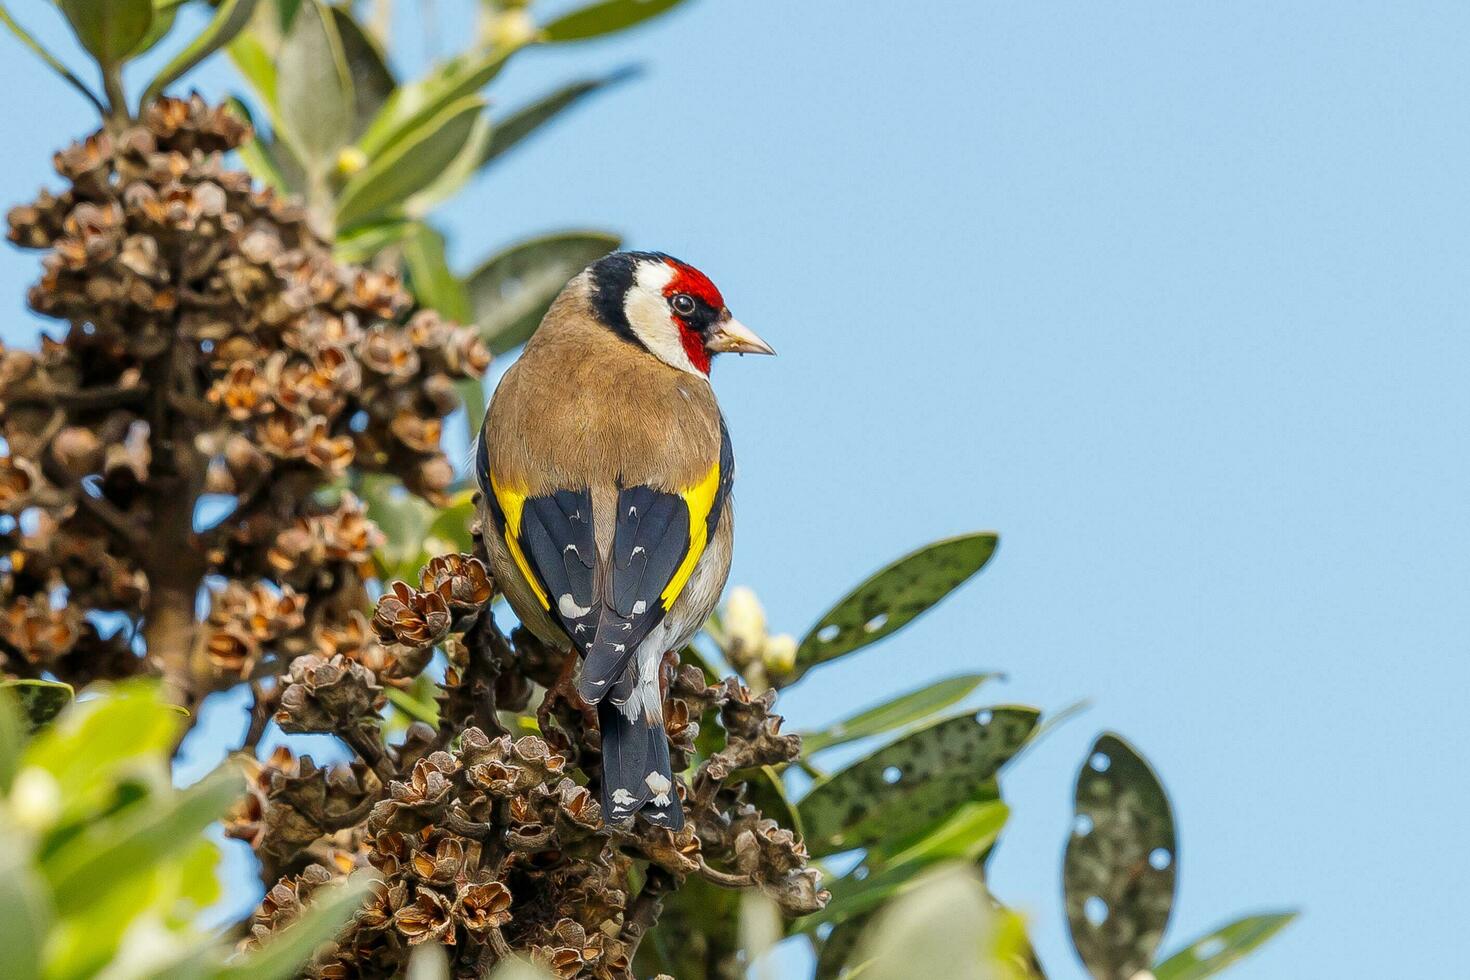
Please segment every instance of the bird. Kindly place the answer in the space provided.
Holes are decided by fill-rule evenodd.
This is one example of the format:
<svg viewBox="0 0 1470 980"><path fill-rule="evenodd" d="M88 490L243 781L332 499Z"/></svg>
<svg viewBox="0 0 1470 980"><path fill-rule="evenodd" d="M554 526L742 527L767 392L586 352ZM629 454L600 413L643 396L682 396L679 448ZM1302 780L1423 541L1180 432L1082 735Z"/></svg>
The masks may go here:
<svg viewBox="0 0 1470 980"><path fill-rule="evenodd" d="M707 621L728 578L734 534L731 495L735 464L730 435L710 382L712 363L720 353L774 354L772 347L732 315L715 283L695 267L661 252L620 251L596 260L564 286L492 396L475 448L482 532L494 578L519 621L537 637L581 658L575 691L597 714L602 756L601 794L604 823L627 825L637 816L676 832L685 824L663 725L661 674L666 655L677 653Z"/></svg>

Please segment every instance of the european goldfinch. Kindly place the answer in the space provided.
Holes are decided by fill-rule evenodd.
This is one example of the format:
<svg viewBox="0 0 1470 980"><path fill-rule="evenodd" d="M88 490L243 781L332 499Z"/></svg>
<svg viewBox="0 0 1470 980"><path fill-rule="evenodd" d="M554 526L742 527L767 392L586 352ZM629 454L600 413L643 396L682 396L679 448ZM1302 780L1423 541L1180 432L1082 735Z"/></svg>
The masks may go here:
<svg viewBox="0 0 1470 980"><path fill-rule="evenodd" d="M541 639L578 652L583 661L576 691L597 709L603 756L602 798L605 821L622 824L641 811L648 821L677 831L684 823L662 722L661 666L667 652L680 650L706 621L724 586L730 567L733 533L730 495L734 466L731 442L709 381L712 358L722 352L774 354L764 341L732 317L719 291L703 273L663 253L623 252L610 254L578 274L563 290L493 395L476 448L484 533L495 578L520 621Z"/></svg>

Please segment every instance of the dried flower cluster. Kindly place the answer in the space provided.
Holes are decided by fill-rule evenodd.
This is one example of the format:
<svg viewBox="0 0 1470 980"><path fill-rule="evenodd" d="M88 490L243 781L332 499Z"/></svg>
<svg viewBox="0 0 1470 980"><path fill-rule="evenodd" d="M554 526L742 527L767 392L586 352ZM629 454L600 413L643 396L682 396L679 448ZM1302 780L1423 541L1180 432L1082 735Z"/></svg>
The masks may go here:
<svg viewBox="0 0 1470 980"><path fill-rule="evenodd" d="M286 669L293 658L311 652L386 666L360 615L368 600L360 585L381 537L350 494L322 495L347 469L394 473L411 491L440 500L454 473L439 446L441 419L457 406L454 381L482 374L490 357L477 335L423 311L409 315L411 301L393 273L341 267L309 227L302 209L223 165L223 155L249 135L241 121L196 99L153 103L130 128L97 134L57 154L54 165L69 186L9 212L9 238L22 247L46 250L42 278L28 294L31 308L68 324L61 340L43 337L39 353L0 350L0 528L3 667L14 676L48 671L77 682L143 669L134 633L181 700L194 701L215 688ZM195 506L206 493L232 498L230 513L206 532L195 528ZM196 594L217 575L222 581L203 627L195 619ZM126 628L102 634L88 612L118 613Z"/></svg>
<svg viewBox="0 0 1470 980"><path fill-rule="evenodd" d="M66 190L10 212L11 240L47 253L30 305L69 324L63 340L44 339L39 354L0 350L0 609L0 665L11 676L50 673L77 684L157 668L185 704L232 684L249 683L255 700L243 747L252 752L272 719L286 733L333 733L355 752L353 763L326 769L282 749L253 767L249 793L227 818L226 832L252 846L269 889L245 943L258 943L294 920L317 888L354 871L375 877L374 892L349 929L312 961L313 977L398 976L415 944L446 944L457 975L472 977L516 951L563 977L631 977L641 938L655 925L666 896L690 879L766 892L789 915L812 913L826 901L802 842L769 813L769 768L794 760L801 746L771 711L776 692L754 693L734 678L715 684L697 665L667 666L665 712L687 825L679 834L645 825L604 827L599 807L600 745L594 715L573 690L575 658L520 631L504 636L489 613L494 587L481 554L434 558L414 586L392 582L368 616L380 532L341 477L383 471L429 500L441 500L452 470L439 447L441 419L456 405L455 380L483 373L489 356L472 333L415 312L393 273L339 267L298 208L221 166L222 155L248 135L233 117L196 99L150 105L137 125L93 137L57 155ZM417 721L396 739L383 730L388 695L410 697L437 653L448 663L437 686L437 726ZM206 495L221 495L227 514L207 527L196 526L196 508Z"/></svg>
<svg viewBox="0 0 1470 980"><path fill-rule="evenodd" d="M365 867L380 880L347 934L316 958L313 977L386 976L403 967L409 947L430 941L448 945L458 975L472 977L512 951L524 953L558 977L629 977L640 940L657 920L664 897L691 876L730 888L759 888L791 916L817 911L826 900L801 840L746 800L751 775L797 757L800 744L771 712L775 691L757 696L733 677L713 686L697 665L669 668L665 708L676 770L693 771L678 787L690 820L679 834L647 825L604 827L596 793L601 761L595 722L570 685L571 655L546 646L521 629L508 639L494 625L486 603L493 589L481 560L463 555L435 559L423 572L419 589L397 582L379 601L373 624L396 663L419 662L436 646L450 656L440 699L441 727L413 724L401 745L386 746L376 737L373 705L380 694L371 672L350 660L298 657L276 716L287 731L335 731L358 748L362 763L328 772L281 752L257 771L254 791L228 826L231 835L250 841L268 868L285 874L254 918L251 944L290 923L314 886ZM540 734L515 737L502 727L500 711L527 711L536 691Z"/></svg>

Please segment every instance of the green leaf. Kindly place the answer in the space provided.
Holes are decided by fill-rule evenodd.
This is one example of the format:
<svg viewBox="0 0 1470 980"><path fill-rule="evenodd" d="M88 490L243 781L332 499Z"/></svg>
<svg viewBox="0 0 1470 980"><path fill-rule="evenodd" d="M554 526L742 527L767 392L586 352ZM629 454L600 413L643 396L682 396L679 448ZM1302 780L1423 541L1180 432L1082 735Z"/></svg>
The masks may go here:
<svg viewBox="0 0 1470 980"><path fill-rule="evenodd" d="M490 141L493 128L488 114L482 114L476 119L474 127L458 155L427 187L410 197L404 208L409 214L421 217L428 214L441 203L456 195L475 173Z"/></svg>
<svg viewBox="0 0 1470 980"><path fill-rule="evenodd" d="M147 86L142 99L143 104L151 103L171 84L216 51L233 40L247 25L253 13L257 0L221 0L210 23L196 36L169 62Z"/></svg>
<svg viewBox="0 0 1470 980"><path fill-rule="evenodd" d="M59 5L83 47L103 66L114 66L122 62L148 35L154 16L153 0L57 0Z"/></svg>
<svg viewBox="0 0 1470 980"><path fill-rule="evenodd" d="M448 959L444 947L437 943L427 943L412 948L409 958L406 980L450 980Z"/></svg>
<svg viewBox="0 0 1470 980"><path fill-rule="evenodd" d="M155 0L153 19L147 34L130 53L129 58L137 58L149 51L164 39L172 29L180 4Z"/></svg>
<svg viewBox="0 0 1470 980"><path fill-rule="evenodd" d="M498 49L478 54L472 58L453 60L425 77L397 88L387 100L358 141L357 146L369 159L374 159L419 130L447 107L477 93L502 70L512 52Z"/></svg>
<svg viewBox="0 0 1470 980"><path fill-rule="evenodd" d="M818 857L850 848L868 846L885 839L896 839L929 826L963 803L995 797L994 775L1029 739L1040 713L1031 707L1003 706L958 716L912 733L815 785L798 805L811 855Z"/></svg>
<svg viewBox="0 0 1470 980"><path fill-rule="evenodd" d="M436 510L420 498L408 492L397 480L379 475L365 477L362 486L362 496L368 507L368 515L385 534L385 542L377 556L381 576L386 581L393 579L415 581L419 569L427 560L423 545L426 532L437 515Z"/></svg>
<svg viewBox="0 0 1470 980"><path fill-rule="evenodd" d="M1216 974L1247 956L1292 922L1299 915L1294 910L1244 917L1195 940L1154 968L1155 980L1203 980Z"/></svg>
<svg viewBox="0 0 1470 980"><path fill-rule="evenodd" d="M447 263L444 238L435 229L421 222L414 222L403 239L404 255L409 274L412 292L420 305L432 309L457 322L467 322L470 314L468 297L462 283L454 276Z"/></svg>
<svg viewBox="0 0 1470 980"><path fill-rule="evenodd" d="M758 809L765 817L776 820L782 827L792 830L799 836L804 836L799 812L787 796L783 780L777 770L767 764L750 770L745 783L745 800Z"/></svg>
<svg viewBox="0 0 1470 980"><path fill-rule="evenodd" d="M802 734L804 754L809 756L818 751L907 726L962 700L994 674L972 673L946 678L859 713L821 730Z"/></svg>
<svg viewBox="0 0 1470 980"><path fill-rule="evenodd" d="M630 28L667 11L678 5L682 0L604 0L556 18L544 28L543 35L547 41L562 42L596 38Z"/></svg>
<svg viewBox="0 0 1470 980"><path fill-rule="evenodd" d="M158 696L156 683L135 681L113 685L107 696L75 702L52 723L36 735L25 750L21 765L41 767L57 780L64 803L64 821L91 814L113 800L120 777L134 778L139 773L148 778L164 778L167 759L185 719Z"/></svg>
<svg viewBox="0 0 1470 980"><path fill-rule="evenodd" d="M345 925L360 904L370 885L367 876L357 876L339 885L324 886L314 891L306 912L263 947L231 963L214 974L218 980L282 980L299 975L301 967L318 946L334 937Z"/></svg>
<svg viewBox="0 0 1470 980"><path fill-rule="evenodd" d="M351 138L355 97L353 83L334 19L327 15L318 0L304 0L283 40L275 64L277 98L282 134L312 175L324 176L335 165L337 153Z"/></svg>
<svg viewBox="0 0 1470 980"><path fill-rule="evenodd" d="M104 898L108 885L125 881L135 874L150 873L157 862L174 853L181 843L190 841L212 822L220 817L245 788L240 773L222 768L188 789L144 807L143 812L130 815L117 827L110 821L90 828L46 857L41 868L50 881L57 911L66 916Z"/></svg>
<svg viewBox="0 0 1470 980"><path fill-rule="evenodd" d="M435 703L418 699L408 692L394 687L387 687L385 691L388 701L414 721L424 722L437 729L439 722L439 713Z"/></svg>
<svg viewBox="0 0 1470 980"><path fill-rule="evenodd" d="M339 226L345 228L370 219L403 204L409 196L428 186L455 159L466 143L485 104L479 97L468 97L449 105L417 130L398 142L349 179L339 195L337 217Z"/></svg>
<svg viewBox="0 0 1470 980"><path fill-rule="evenodd" d="M397 81L382 50L375 39L361 26L348 9L334 5L331 10L349 70L354 82L354 135L361 132L378 113L397 87Z"/></svg>
<svg viewBox="0 0 1470 980"><path fill-rule="evenodd" d="M1146 761L1121 737L1107 732L1096 741L1078 776L1075 793L1076 817L1065 855L1063 872L1066 909L1074 948L1094 977L1128 978L1151 967L1169 919L1175 890L1177 849L1173 816L1163 786Z"/></svg>
<svg viewBox="0 0 1470 980"><path fill-rule="evenodd" d="M852 973L843 973L843 968L855 952L859 943L876 915L872 913L866 915L860 915L837 924L823 939L817 939L817 958L813 980L836 980L840 977L849 977Z"/></svg>
<svg viewBox="0 0 1470 980"><path fill-rule="evenodd" d="M0 976L10 980L34 980L42 975L42 957L51 919L51 910L44 886L30 866L31 850L13 835L7 835L6 847L0 853Z"/></svg>
<svg viewBox="0 0 1470 980"><path fill-rule="evenodd" d="M504 353L525 342L534 331L553 300L570 279L592 262L618 247L621 241L617 236L601 232L584 231L552 234L522 242L490 258L467 277L466 282L477 323L487 344L495 354Z"/></svg>
<svg viewBox="0 0 1470 980"><path fill-rule="evenodd" d="M0 689L6 689L14 696L26 719L30 732L35 732L52 720L74 699L75 693L71 685L58 682L29 679L0 681Z"/></svg>
<svg viewBox="0 0 1470 980"><path fill-rule="evenodd" d="M396 218L359 224L338 234L334 247L334 252L339 262L365 264L382 250L400 244L405 237L411 233L417 222Z"/></svg>
<svg viewBox="0 0 1470 980"><path fill-rule="evenodd" d="M106 115L107 109L97 95L59 60L46 49L12 17L4 5L0 3L0 20L23 45L84 96L94 107L100 115Z"/></svg>
<svg viewBox="0 0 1470 980"><path fill-rule="evenodd" d="M868 861L889 868L915 863L929 863L941 859L977 860L994 844L1009 815L1009 808L997 798L962 804L942 820L920 835L892 842L884 841L877 851L869 854Z"/></svg>
<svg viewBox="0 0 1470 980"><path fill-rule="evenodd" d="M456 494L445 508L441 510L430 525L424 539L425 550L435 554L454 552L468 554L475 551L469 528L475 517L474 490L465 490Z"/></svg>
<svg viewBox="0 0 1470 980"><path fill-rule="evenodd" d="M921 976L950 980L992 980L998 975L988 951L995 916L988 894L973 869L958 866L931 871L906 894L890 905L866 933L851 963L857 964L848 976L872 980L910 980Z"/></svg>
<svg viewBox="0 0 1470 980"><path fill-rule="evenodd" d="M15 775L19 769L27 738L27 733L21 708L13 694L0 692L0 794L8 794Z"/></svg>
<svg viewBox="0 0 1470 980"><path fill-rule="evenodd" d="M994 553L998 539L994 532L979 532L938 541L913 552L874 574L828 611L801 642L796 657L796 678L815 666L868 645L899 630L939 602L986 565Z"/></svg>
<svg viewBox="0 0 1470 980"><path fill-rule="evenodd" d="M277 73L274 55L253 32L247 31L235 37L226 47L227 53L241 75L251 87L265 109L273 127L280 129L281 125L277 92Z"/></svg>
<svg viewBox="0 0 1470 980"><path fill-rule="evenodd" d="M624 69L602 77L586 79L569 84L513 113L495 125L494 133L479 162L480 166L487 165L527 138L539 129L592 94L634 77L639 73L636 69Z"/></svg>
<svg viewBox="0 0 1470 980"><path fill-rule="evenodd" d="M238 147L236 152L252 176L271 187L277 192L283 194L291 193L293 188L280 159L276 156L276 149L255 124L247 106L238 97L231 97L226 101L233 112L252 126L253 136Z"/></svg>
<svg viewBox="0 0 1470 980"><path fill-rule="evenodd" d="M860 874L858 869L826 885L833 897L824 910L799 920L793 925L796 931L809 932L826 923L841 923L876 909L894 897L908 890L924 871L943 861L963 860L972 862L995 843L1009 816L1009 808L998 800L964 804L932 831L876 872L864 865L858 866L870 873Z"/></svg>

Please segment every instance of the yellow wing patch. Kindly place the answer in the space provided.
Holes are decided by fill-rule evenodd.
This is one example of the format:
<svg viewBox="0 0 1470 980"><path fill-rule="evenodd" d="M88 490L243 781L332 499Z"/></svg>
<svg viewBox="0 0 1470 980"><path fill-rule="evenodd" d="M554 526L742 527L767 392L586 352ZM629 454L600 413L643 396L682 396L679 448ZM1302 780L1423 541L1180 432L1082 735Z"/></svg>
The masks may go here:
<svg viewBox="0 0 1470 980"><path fill-rule="evenodd" d="M719 488L721 472L718 460L702 480L693 487L680 493L689 513L689 525L690 543L684 558L661 595L661 602L666 610L670 608L687 583L707 544L708 532L708 518Z"/></svg>
<svg viewBox="0 0 1470 980"><path fill-rule="evenodd" d="M549 610L550 605L548 596L530 567L519 542L522 515L526 498L526 493L502 487L491 474L491 488L505 520L505 530L504 537L509 551L513 560L543 608Z"/></svg>

